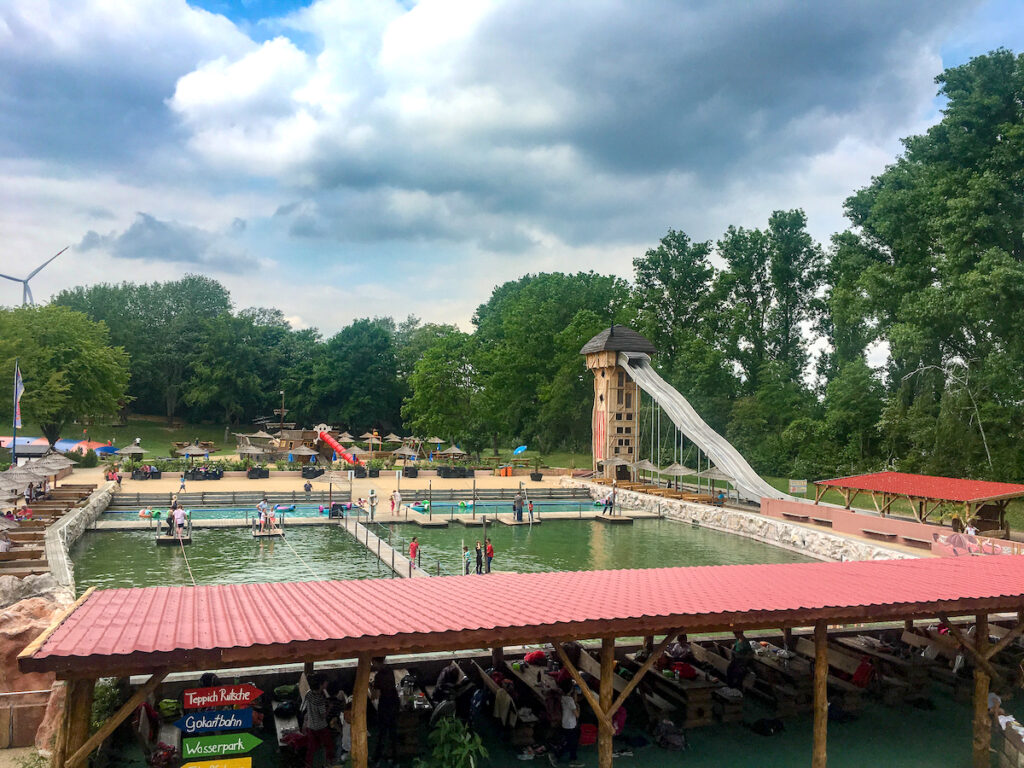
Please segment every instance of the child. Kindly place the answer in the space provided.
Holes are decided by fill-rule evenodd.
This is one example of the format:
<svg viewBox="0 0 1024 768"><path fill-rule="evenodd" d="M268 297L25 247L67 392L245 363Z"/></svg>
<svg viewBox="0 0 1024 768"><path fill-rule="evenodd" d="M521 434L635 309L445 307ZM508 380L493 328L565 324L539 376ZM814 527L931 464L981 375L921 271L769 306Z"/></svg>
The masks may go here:
<svg viewBox="0 0 1024 768"><path fill-rule="evenodd" d="M464 544L463 548L464 566L464 573L469 576L470 573L470 568L471 558L468 546Z"/></svg>

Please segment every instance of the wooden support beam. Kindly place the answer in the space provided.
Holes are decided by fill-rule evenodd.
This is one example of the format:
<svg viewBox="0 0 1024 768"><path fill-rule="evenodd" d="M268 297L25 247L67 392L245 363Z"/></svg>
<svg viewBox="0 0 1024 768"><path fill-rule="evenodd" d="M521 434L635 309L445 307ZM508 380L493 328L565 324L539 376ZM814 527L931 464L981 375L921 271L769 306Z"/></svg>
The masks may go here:
<svg viewBox="0 0 1024 768"><path fill-rule="evenodd" d="M898 497L894 496L890 496L886 492L883 496L884 503L882 507L881 514L884 516L889 516L891 511L891 507L893 503Z"/></svg>
<svg viewBox="0 0 1024 768"><path fill-rule="evenodd" d="M828 702L827 693L828 667L827 624L820 620L815 623L814 630L815 656L813 710L813 737L812 768L827 768L827 751L826 744L827 736Z"/></svg>
<svg viewBox="0 0 1024 768"><path fill-rule="evenodd" d="M988 646L988 629L987 614L984 614L986 618L984 628L985 638L979 637L982 630L981 625L976 625L975 636L975 643L970 642L958 626L952 623L945 614L940 614L940 618L947 624L950 632L966 651L971 654L974 659L976 667L981 667L989 678L1000 683L1004 682L1000 674L992 667L987 657L983 656L979 650L983 640L986 650Z"/></svg>
<svg viewBox="0 0 1024 768"><path fill-rule="evenodd" d="M353 768L368 768L369 757L367 731L367 700L369 683L371 656L366 653L358 657L356 674L353 691L351 734L352 762Z"/></svg>
<svg viewBox="0 0 1024 768"><path fill-rule="evenodd" d="M135 693L124 705L120 708L76 751L65 761L65 768L74 768L85 763L89 755L107 738L137 709L165 678L169 674L165 671L155 672Z"/></svg>
<svg viewBox="0 0 1024 768"><path fill-rule="evenodd" d="M871 491L871 497L875 510L881 515L881 508L878 501L875 491Z"/></svg>
<svg viewBox="0 0 1024 768"><path fill-rule="evenodd" d="M814 504L819 504L820 501L825 492L827 492L828 486L826 486L815 484L815 497Z"/></svg>
<svg viewBox="0 0 1024 768"><path fill-rule="evenodd" d="M315 663L311 661L306 661L303 666L304 672L307 678L314 673Z"/></svg>
<svg viewBox="0 0 1024 768"><path fill-rule="evenodd" d="M561 642L549 641L554 648L562 664L579 687L598 720L599 725L604 723L610 726L611 721L602 708L599 701L594 696L593 692L583 679L580 673L568 657L563 648Z"/></svg>
<svg viewBox="0 0 1024 768"><path fill-rule="evenodd" d="M995 644L988 648L984 655L986 659L990 659L1008 646L1012 642L1024 633L1024 623L1018 620L1018 624L1005 635Z"/></svg>
<svg viewBox="0 0 1024 768"><path fill-rule="evenodd" d="M598 768L612 768L613 760L613 747L614 727L610 718L610 711L612 706L614 693L614 682L613 677L615 670L615 638L603 638L600 652L601 675L599 689L601 710L607 715L598 724Z"/></svg>
<svg viewBox="0 0 1024 768"><path fill-rule="evenodd" d="M678 636L679 632L670 632L657 646L634 674L625 687L606 711L610 719L623 704L645 675L663 654L668 645Z"/></svg>
<svg viewBox="0 0 1024 768"><path fill-rule="evenodd" d="M790 650L794 647L793 643L793 639L792 628L788 627L783 627L782 632L785 650Z"/></svg>
<svg viewBox="0 0 1024 768"><path fill-rule="evenodd" d="M66 681L59 683L65 688L65 702L61 709L56 731L53 748L51 765L55 768L60 768L63 764L67 754L67 730L66 726L67 710L67 698L70 681Z"/></svg>
<svg viewBox="0 0 1024 768"><path fill-rule="evenodd" d="M66 768L67 763L65 755L74 755L85 743L89 734L90 723L95 681L91 679L77 679L68 681L65 702L63 727L65 731L64 740L64 755L61 755L59 763L55 760L54 764L55 768Z"/></svg>
<svg viewBox="0 0 1024 768"><path fill-rule="evenodd" d="M973 756L973 768L989 768L991 764L990 750L991 734L991 725L988 714L989 676L980 663L975 665L974 673L975 687L974 691ZM988 649L988 614L979 614L976 618L975 638L979 659L984 656Z"/></svg>

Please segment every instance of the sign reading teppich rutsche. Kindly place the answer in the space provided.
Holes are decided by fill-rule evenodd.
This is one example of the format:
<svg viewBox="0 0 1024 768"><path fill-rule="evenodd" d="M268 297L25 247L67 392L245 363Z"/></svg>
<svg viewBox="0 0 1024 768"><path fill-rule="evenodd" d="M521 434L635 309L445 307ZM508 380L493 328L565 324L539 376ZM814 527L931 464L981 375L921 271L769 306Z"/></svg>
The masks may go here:
<svg viewBox="0 0 1024 768"><path fill-rule="evenodd" d="M185 709L248 705L264 692L250 684L246 684L218 686L184 690L183 701Z"/></svg>
<svg viewBox="0 0 1024 768"><path fill-rule="evenodd" d="M182 743L182 759L189 759L203 757L223 756L248 752L261 744L262 740L249 733L237 733L185 738Z"/></svg>
<svg viewBox="0 0 1024 768"><path fill-rule="evenodd" d="M194 734L212 731L246 729L252 727L253 721L252 709L226 709L200 712L188 714L176 721L174 725L186 734Z"/></svg>
<svg viewBox="0 0 1024 768"><path fill-rule="evenodd" d="M252 768L252 757L245 757L243 758L232 758L194 762L187 763L181 768Z"/></svg>

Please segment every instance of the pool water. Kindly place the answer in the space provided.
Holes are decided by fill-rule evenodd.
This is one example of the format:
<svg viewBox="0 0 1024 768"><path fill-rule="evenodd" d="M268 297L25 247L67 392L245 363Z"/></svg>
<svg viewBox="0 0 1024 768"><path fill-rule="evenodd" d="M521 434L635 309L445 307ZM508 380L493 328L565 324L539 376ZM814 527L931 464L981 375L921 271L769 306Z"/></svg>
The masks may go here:
<svg viewBox="0 0 1024 768"><path fill-rule="evenodd" d="M244 507L211 507L207 508L189 507L188 511L194 520L205 519L252 519L256 514L255 505ZM285 509L284 514L288 516L301 517L308 517L327 516L327 504L321 512L320 504L296 504L294 510ZM101 519L117 521L136 521L141 519L137 510L126 512L104 512ZM354 506L351 510L346 510L346 515L367 515L366 511ZM155 507L161 512L162 519L166 519L166 508Z"/></svg>
<svg viewBox="0 0 1024 768"><path fill-rule="evenodd" d="M431 505L432 514L446 516L453 514L463 514L474 511L478 514L512 514L512 500L484 501L477 501L475 507L467 501L467 506L460 506L460 502L434 500ZM596 508L600 510L600 506L589 500L556 500L552 501L534 501L534 514L542 516L548 512L593 512Z"/></svg>
<svg viewBox="0 0 1024 768"><path fill-rule="evenodd" d="M275 538L254 539L248 529L198 529L193 531L193 543L184 547L187 565L181 547L155 546L153 531L88 531L71 549L76 586L80 593L92 585L100 588L191 585L189 566L197 584L245 583L325 579L363 579L389 576L390 572L348 534L336 526L309 526L289 529L284 540Z"/></svg>
<svg viewBox="0 0 1024 768"><path fill-rule="evenodd" d="M699 565L810 562L811 558L754 540L670 520L669 519L638 519L631 525L611 525L591 520L549 520L532 528L525 526L488 525L486 535L491 539L496 552L492 570L527 572L567 570L589 570ZM391 529L393 541L405 552L412 535L419 538L422 567L435 573L439 562L442 573L458 574L462 566L461 546L465 543L473 553L476 540L484 541L483 529L454 524L447 528L421 528L413 525L373 526L380 529Z"/></svg>

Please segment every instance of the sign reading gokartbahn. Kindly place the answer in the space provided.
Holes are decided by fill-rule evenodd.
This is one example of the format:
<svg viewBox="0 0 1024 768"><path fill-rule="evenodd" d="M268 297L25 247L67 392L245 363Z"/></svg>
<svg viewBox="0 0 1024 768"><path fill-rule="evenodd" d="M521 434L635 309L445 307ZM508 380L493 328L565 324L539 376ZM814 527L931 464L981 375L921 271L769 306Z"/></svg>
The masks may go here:
<svg viewBox="0 0 1024 768"><path fill-rule="evenodd" d="M183 698L185 709L232 706L243 706L249 704L262 694L262 691L249 683L236 685L219 686L185 690Z"/></svg>
<svg viewBox="0 0 1024 768"><path fill-rule="evenodd" d="M193 713L186 715L173 724L187 734L194 734L215 731L244 729L251 728L253 723L253 714L251 709L227 709Z"/></svg>
<svg viewBox="0 0 1024 768"><path fill-rule="evenodd" d="M195 762L186 763L182 768L252 768L252 757L245 757L243 758L233 758Z"/></svg>
<svg viewBox="0 0 1024 768"><path fill-rule="evenodd" d="M187 759L238 754L248 752L261 744L262 740L249 733L239 733L235 734L224 734L182 739L182 758Z"/></svg>

